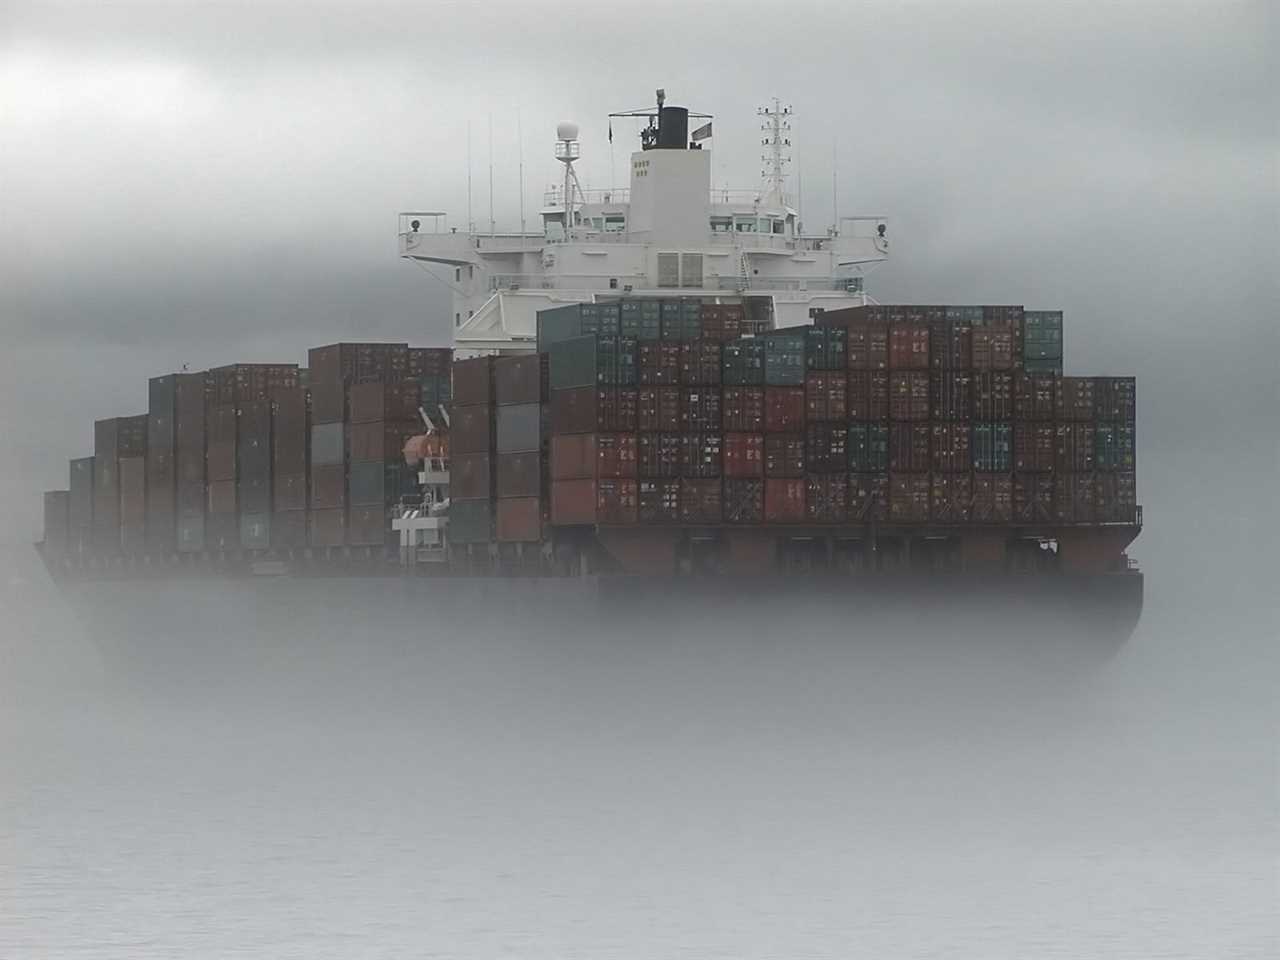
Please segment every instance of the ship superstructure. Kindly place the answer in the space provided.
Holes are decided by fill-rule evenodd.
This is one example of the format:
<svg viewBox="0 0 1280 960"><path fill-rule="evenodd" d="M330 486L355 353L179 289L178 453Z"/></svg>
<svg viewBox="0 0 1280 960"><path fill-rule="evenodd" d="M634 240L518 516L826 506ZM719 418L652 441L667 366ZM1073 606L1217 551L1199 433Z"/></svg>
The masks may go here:
<svg viewBox="0 0 1280 960"><path fill-rule="evenodd" d="M641 119L640 148L630 155L628 189L583 191L573 166L582 153L576 124L559 124L554 154L563 167L563 181L545 195L538 232L479 230L472 224L451 227L444 212L400 213L399 255L449 271L445 278L451 290L455 348L484 353L522 353L536 349L536 312L562 305L631 296L653 298L698 296L706 302L740 302L758 329L807 325L817 311L867 304L863 283L866 272L889 258L887 222L884 216L845 216L820 235L805 234L796 203L786 190L791 110L777 101L760 111L764 167L760 187L748 190L712 188L711 116L668 104L659 89L656 106L610 115ZM690 132L691 117L702 125Z"/></svg>

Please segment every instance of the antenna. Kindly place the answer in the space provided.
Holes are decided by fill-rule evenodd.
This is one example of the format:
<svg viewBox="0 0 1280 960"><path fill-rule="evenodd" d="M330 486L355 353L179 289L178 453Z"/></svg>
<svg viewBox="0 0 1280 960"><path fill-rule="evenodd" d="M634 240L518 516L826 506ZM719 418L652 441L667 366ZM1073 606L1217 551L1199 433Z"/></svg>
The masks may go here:
<svg viewBox="0 0 1280 960"><path fill-rule="evenodd" d="M832 209L833 213L832 224L832 236L838 235L839 226L838 211L838 160L837 143L833 138L832 151L833 160L832 173Z"/></svg>
<svg viewBox="0 0 1280 960"><path fill-rule="evenodd" d="M790 152L791 146L790 134L792 109L790 105L782 106L778 98L774 98L772 108L766 107L759 108L758 115L762 118L761 129L764 134L761 143L766 148L762 156L764 188L762 192L767 199L777 206L785 206L784 186L786 165L791 162Z"/></svg>
<svg viewBox="0 0 1280 960"><path fill-rule="evenodd" d="M518 147L519 167L519 182L520 192L519 196L520 208L520 221L521 241L523 245L526 230L525 205L525 180L523 158L522 118L519 110L517 110Z"/></svg>

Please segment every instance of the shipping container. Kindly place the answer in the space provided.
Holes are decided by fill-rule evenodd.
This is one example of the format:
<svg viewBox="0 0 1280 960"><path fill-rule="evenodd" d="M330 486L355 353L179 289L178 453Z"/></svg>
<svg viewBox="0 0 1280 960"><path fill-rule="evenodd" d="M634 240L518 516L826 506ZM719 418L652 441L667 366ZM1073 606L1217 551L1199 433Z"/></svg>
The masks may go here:
<svg viewBox="0 0 1280 960"><path fill-rule="evenodd" d="M648 341L658 340L661 336L661 313L660 302L655 300L625 299L621 301L620 330L622 335Z"/></svg>
<svg viewBox="0 0 1280 960"><path fill-rule="evenodd" d="M811 474L806 477L805 502L805 519L812 523L843 523L847 521L848 507L849 479L847 473Z"/></svg>
<svg viewBox="0 0 1280 960"><path fill-rule="evenodd" d="M598 388L587 387L569 390L552 391L550 424L552 434L590 433L600 431L615 431L632 432L637 429L637 391L632 389ZM678 396L675 402L678 417Z"/></svg>
<svg viewBox="0 0 1280 960"><path fill-rule="evenodd" d="M922 523L929 521L930 495L931 482L929 474L890 474L890 519L895 523Z"/></svg>
<svg viewBox="0 0 1280 960"><path fill-rule="evenodd" d="M722 423L722 409L720 388L715 387L693 387L681 389L680 401L679 429L686 432L707 431L720 431Z"/></svg>
<svg viewBox="0 0 1280 960"><path fill-rule="evenodd" d="M662 523L675 523L680 521L680 480L674 479L640 480L637 485L637 521L645 524Z"/></svg>
<svg viewBox="0 0 1280 960"><path fill-rule="evenodd" d="M94 481L95 473L93 457L73 459L69 461L69 542L72 550L90 549L93 538Z"/></svg>
<svg viewBox="0 0 1280 960"><path fill-rule="evenodd" d="M273 506L275 511L280 512L304 511L307 506L307 477L305 473L290 475L283 475L277 474L273 476Z"/></svg>
<svg viewBox="0 0 1280 960"><path fill-rule="evenodd" d="M1016 472L1013 479L1013 499L1014 521L1020 523L1051 523L1055 517L1054 476L1049 473Z"/></svg>
<svg viewBox="0 0 1280 960"><path fill-rule="evenodd" d="M307 513L308 523L308 545L313 548L338 547L345 545L346 521L346 511L343 507L333 509L313 509Z"/></svg>
<svg viewBox="0 0 1280 960"><path fill-rule="evenodd" d="M384 545L390 537L389 523L386 507L380 504L351 505L348 514L346 536L347 544L351 546L377 546Z"/></svg>
<svg viewBox="0 0 1280 960"><path fill-rule="evenodd" d="M647 386L636 389L636 429L643 431L679 431L681 424L681 391L679 387L667 386Z"/></svg>
<svg viewBox="0 0 1280 960"><path fill-rule="evenodd" d="M173 447L152 444L149 439L146 460L146 542L148 551L156 553L170 553L176 548L177 486L176 465L175 461L176 453Z"/></svg>
<svg viewBox="0 0 1280 960"><path fill-rule="evenodd" d="M702 335L705 339L717 341L722 343L737 339L744 333L742 307L737 305L703 304L700 309Z"/></svg>
<svg viewBox="0 0 1280 960"><path fill-rule="evenodd" d="M808 424L805 428L805 467L808 472L816 474L845 473L848 465L847 427L844 423L820 422Z"/></svg>
<svg viewBox="0 0 1280 960"><path fill-rule="evenodd" d="M1101 523L1135 523L1137 518L1137 507L1135 474L1130 471L1097 473L1096 478L1094 507L1095 511L1094 520Z"/></svg>
<svg viewBox="0 0 1280 960"><path fill-rule="evenodd" d="M567 340L579 338L583 335L581 316L582 305L575 303L536 312L537 349L540 354L548 353L552 345Z"/></svg>
<svg viewBox="0 0 1280 960"><path fill-rule="evenodd" d="M1094 378L1080 377L1061 377L1058 382L1055 399L1056 407L1056 419L1060 421L1092 421L1095 415Z"/></svg>
<svg viewBox="0 0 1280 960"><path fill-rule="evenodd" d="M310 460L312 468L342 465L346 458L346 433L344 424L340 422L313 425L311 429ZM234 477L234 465L230 474Z"/></svg>
<svg viewBox="0 0 1280 960"><path fill-rule="evenodd" d="M241 548L239 536L240 526L238 512L207 514L205 520L205 548L210 551L225 552L237 551Z"/></svg>
<svg viewBox="0 0 1280 960"><path fill-rule="evenodd" d="M879 321L849 325L847 333L847 366L850 371L886 371L889 366L888 325Z"/></svg>
<svg viewBox="0 0 1280 960"><path fill-rule="evenodd" d="M242 476L237 483L237 491L239 511L242 515L249 514L262 514L270 512L272 504L272 483L268 476L247 477Z"/></svg>
<svg viewBox="0 0 1280 960"><path fill-rule="evenodd" d="M1015 471L1032 472L1052 471L1055 467L1057 455L1056 431L1053 424L1023 421L1017 421L1014 430L1014 466Z"/></svg>
<svg viewBox="0 0 1280 960"><path fill-rule="evenodd" d="M237 486L235 480L219 480L209 482L206 492L206 514L238 514Z"/></svg>
<svg viewBox="0 0 1280 960"><path fill-rule="evenodd" d="M1095 469L1097 451L1096 428L1092 423L1058 423L1055 428L1055 453L1054 470L1066 473L1073 472L1090 473Z"/></svg>
<svg viewBox="0 0 1280 960"><path fill-rule="evenodd" d="M889 327L889 369L897 371L927 371L930 365L929 327L921 324L895 323Z"/></svg>
<svg viewBox="0 0 1280 960"><path fill-rule="evenodd" d="M344 508L346 504L346 469L344 465L314 466L310 473L309 506L313 511Z"/></svg>
<svg viewBox="0 0 1280 960"><path fill-rule="evenodd" d="M723 518L722 481L718 479L696 479L684 478L680 480L679 497L679 521L686 524L719 524Z"/></svg>
<svg viewBox="0 0 1280 960"><path fill-rule="evenodd" d="M1135 464L1135 431L1132 423L1120 422L1100 422L1095 425L1095 462L1098 470L1112 470L1133 471Z"/></svg>
<svg viewBox="0 0 1280 960"><path fill-rule="evenodd" d="M1023 360L1060 360L1063 356L1063 332L1064 328L1062 311L1036 311L1026 310L1024 314Z"/></svg>
<svg viewBox="0 0 1280 960"><path fill-rule="evenodd" d="M889 466L891 474L920 473L927 473L930 467L930 423L919 423L896 422L889 424Z"/></svg>
<svg viewBox="0 0 1280 960"><path fill-rule="evenodd" d="M847 366L848 336L845 328L836 326L826 327L814 326L805 329L806 351L806 363L808 371L845 371Z"/></svg>
<svg viewBox="0 0 1280 960"><path fill-rule="evenodd" d="M495 408L488 405L454 405L449 434L451 455L490 452L494 445L493 417Z"/></svg>
<svg viewBox="0 0 1280 960"><path fill-rule="evenodd" d="M621 314L620 305L617 301L604 303L589 302L581 304L579 309L581 334L617 336L621 334Z"/></svg>
<svg viewBox="0 0 1280 960"><path fill-rule="evenodd" d="M760 387L724 387L722 395L722 421L725 430L749 433L757 433L764 431L765 410L764 389Z"/></svg>
<svg viewBox="0 0 1280 960"><path fill-rule="evenodd" d="M452 366L453 398L455 404L465 406L492 405L494 398L493 368L495 357L479 357L455 361ZM552 354L553 376L555 357L561 357L561 374L566 376L570 367L565 364L574 359L581 361L584 356L590 356L589 367L594 361L594 338L581 338L571 342L576 345L578 352L564 344L558 344ZM587 383L594 383L591 370L578 374L587 377ZM572 383L567 385L575 386L584 384Z"/></svg>
<svg viewBox="0 0 1280 960"><path fill-rule="evenodd" d="M313 381L309 387L310 409L310 420L312 424L341 423L347 418L347 398L348 394L346 385L340 381Z"/></svg>
<svg viewBox="0 0 1280 960"><path fill-rule="evenodd" d="M301 508L273 512L270 521L270 541L272 549L283 550L301 549L307 547L307 512Z"/></svg>
<svg viewBox="0 0 1280 960"><path fill-rule="evenodd" d="M1013 469L1013 431L1010 423L975 422L972 427L971 449L973 468L976 472L989 473L1004 473Z"/></svg>
<svg viewBox="0 0 1280 960"><path fill-rule="evenodd" d="M450 497L455 500L490 499L495 495L494 482L494 461L488 453L452 455L450 462Z"/></svg>
<svg viewBox="0 0 1280 960"><path fill-rule="evenodd" d="M794 432L803 430L805 422L806 398L804 386L794 387L769 386L764 388L765 418L765 432Z"/></svg>
<svg viewBox="0 0 1280 960"><path fill-rule="evenodd" d="M687 386L719 386L722 381L722 353L720 344L710 340L700 339L682 343L680 347L680 382Z"/></svg>
<svg viewBox="0 0 1280 960"><path fill-rule="evenodd" d="M353 463L349 467L347 503L351 508L386 504L398 502L401 491L401 473L404 469L403 464L397 463L388 464L381 461Z"/></svg>
<svg viewBox="0 0 1280 960"><path fill-rule="evenodd" d="M631 479L637 476L637 437L631 434L601 433L554 436L551 441L551 477L552 481L599 478Z"/></svg>
<svg viewBox="0 0 1280 960"><path fill-rule="evenodd" d="M643 479L674 478L680 476L682 455L682 439L679 433L644 433L637 436L637 472L639 477Z"/></svg>
<svg viewBox="0 0 1280 960"><path fill-rule="evenodd" d="M764 521L764 483L763 479L729 478L724 480L722 504L725 522L735 524L758 524Z"/></svg>
<svg viewBox="0 0 1280 960"><path fill-rule="evenodd" d="M1008 474L975 473L973 477L973 499L972 518L973 522L1007 524L1013 521L1012 489L1012 477Z"/></svg>
<svg viewBox="0 0 1280 960"><path fill-rule="evenodd" d="M69 509L70 491L46 491L44 495L44 511L43 542L45 554L58 555L66 553L70 542Z"/></svg>
<svg viewBox="0 0 1280 960"><path fill-rule="evenodd" d="M386 421L418 420L421 401L421 390L417 381L402 381L393 383L373 382L354 384L349 388L348 399L349 422L353 424Z"/></svg>
<svg viewBox="0 0 1280 960"><path fill-rule="evenodd" d="M765 440L763 434L733 432L724 434L723 472L726 477L741 478L757 478L763 476Z"/></svg>
<svg viewBox="0 0 1280 960"><path fill-rule="evenodd" d="M595 523L597 494L596 481L587 479L553 481L551 485L551 520L554 525L578 525Z"/></svg>
<svg viewBox="0 0 1280 960"><path fill-rule="evenodd" d="M500 357L495 360L494 373L496 403L500 406L516 404L535 404L543 402L547 396L549 369L544 355L533 354L520 356Z"/></svg>
<svg viewBox="0 0 1280 960"><path fill-rule="evenodd" d="M795 478L802 477L806 471L805 449L806 447L804 433L787 434L765 434L764 454L765 476L771 478Z"/></svg>
<svg viewBox="0 0 1280 960"><path fill-rule="evenodd" d="M1051 421L1055 418L1056 406L1055 398L1056 388L1055 377L1021 373L1014 378L1014 415L1017 419L1025 421Z"/></svg>
<svg viewBox="0 0 1280 960"><path fill-rule="evenodd" d="M847 390L848 384L847 375L843 370L834 372L811 372L807 374L805 386L805 408L806 416L809 421L837 421L846 420L848 413Z"/></svg>
<svg viewBox="0 0 1280 960"><path fill-rule="evenodd" d="M211 369L208 373L212 383L212 403L220 405L227 404L231 405L270 400L276 391L298 387L299 372L296 364L251 363L247 364L234 364Z"/></svg>
<svg viewBox="0 0 1280 960"><path fill-rule="evenodd" d="M929 419L930 407L930 374L926 371L909 371L907 372L894 372L889 375L889 411L891 419L897 421L923 421Z"/></svg>
<svg viewBox="0 0 1280 960"><path fill-rule="evenodd" d="M495 507L487 500L451 500L448 515L447 537L450 544L459 545L487 544L495 537L494 522Z"/></svg>
<svg viewBox="0 0 1280 960"><path fill-rule="evenodd" d="M536 403L500 405L496 410L496 448L498 453L517 453L535 451L541 449L542 427L542 406Z"/></svg>
<svg viewBox="0 0 1280 960"><path fill-rule="evenodd" d="M848 424L847 434L848 470L853 473L883 473L889 470L889 428L886 423L858 421Z"/></svg>
<svg viewBox="0 0 1280 960"><path fill-rule="evenodd" d="M661 325L661 338L670 341L691 341L700 338L702 334L700 315L700 304L696 302L676 300L663 300L660 305Z"/></svg>
<svg viewBox="0 0 1280 960"><path fill-rule="evenodd" d="M962 472L967 473L972 469L971 458L971 428L968 422L933 422L931 426L931 468L934 473L943 474Z"/></svg>
<svg viewBox="0 0 1280 960"><path fill-rule="evenodd" d="M806 516L806 481L802 478L789 478L771 477L765 480L765 494L764 498L765 522L772 524L789 524L804 523Z"/></svg>
<svg viewBox="0 0 1280 960"><path fill-rule="evenodd" d="M640 386L677 386L681 379L681 344L674 342L656 341L654 342L641 342L638 346L638 382Z"/></svg>
<svg viewBox="0 0 1280 960"><path fill-rule="evenodd" d="M772 386L803 386L806 369L805 350L805 334L803 330L774 332L764 338L765 346L764 362L765 384Z"/></svg>
<svg viewBox="0 0 1280 960"><path fill-rule="evenodd" d="M1057 472L1054 477L1054 504L1055 520L1060 523L1092 523L1095 519L1095 500L1097 492L1097 484L1095 474L1088 472Z"/></svg>
<svg viewBox="0 0 1280 960"><path fill-rule="evenodd" d="M352 461L368 461L375 460L392 461L402 459L405 442L409 437L422 434L422 426L411 421L351 424L348 434L348 459Z"/></svg>
<svg viewBox="0 0 1280 960"><path fill-rule="evenodd" d="M931 322L929 334L930 367L936 371L968 371L972 364L972 326L962 321L951 321L943 320Z"/></svg>
<svg viewBox="0 0 1280 960"><path fill-rule="evenodd" d="M597 522L605 524L632 524L637 522L638 500L637 481L626 479L602 479L596 482L596 514Z"/></svg>
<svg viewBox="0 0 1280 960"><path fill-rule="evenodd" d="M371 380L394 381L403 379L409 375L409 346L405 343L358 342L344 342L312 348L308 351L308 370L311 383L338 383L347 384Z"/></svg>
<svg viewBox="0 0 1280 960"><path fill-rule="evenodd" d="M930 486L929 519L936 523L966 523L971 519L973 496L971 473L935 473L930 476Z"/></svg>
<svg viewBox="0 0 1280 960"><path fill-rule="evenodd" d="M972 365L974 370L980 372L1003 371L1011 371L1013 367L1014 335L1012 326L981 326L972 330Z"/></svg>
<svg viewBox="0 0 1280 960"><path fill-rule="evenodd" d="M722 382L725 387L744 387L763 386L765 382L764 366L765 344L763 339L751 338L724 343L722 350Z"/></svg>
<svg viewBox="0 0 1280 960"><path fill-rule="evenodd" d="M1132 377L1094 377L1092 395L1093 413L1099 420L1129 422L1134 422L1136 407L1136 380ZM1077 387L1077 397L1082 388ZM1085 419L1081 416L1074 419Z"/></svg>
<svg viewBox="0 0 1280 960"><path fill-rule="evenodd" d="M499 542L536 543L542 540L542 513L540 499L536 497L498 499L496 506L496 537Z"/></svg>
<svg viewBox="0 0 1280 960"><path fill-rule="evenodd" d="M197 553L202 552L206 549L205 518L203 511L196 512L180 512L177 522L177 549L179 553ZM180 500L182 489L180 486Z"/></svg>
<svg viewBox="0 0 1280 960"><path fill-rule="evenodd" d="M499 454L497 458L496 479L496 491L498 499L529 498L540 498L544 492L542 459L538 452Z"/></svg>
<svg viewBox="0 0 1280 960"><path fill-rule="evenodd" d="M700 479L717 478L721 476L722 464L722 447L723 439L719 430L712 432L697 432L680 434L681 450L680 475L685 478Z"/></svg>
<svg viewBox="0 0 1280 960"><path fill-rule="evenodd" d="M993 421L1011 419L1014 414L1013 388L1014 378L1013 373L1003 372L984 372L973 375L973 419Z"/></svg>
<svg viewBox="0 0 1280 960"><path fill-rule="evenodd" d="M889 376L887 372L867 371L851 371L848 376L848 388L847 413L850 420L881 421L889 419Z"/></svg>
<svg viewBox="0 0 1280 960"><path fill-rule="evenodd" d="M271 441L272 401L252 401L242 403L238 410L238 430L236 459L238 472L242 477L246 475L253 478L269 478L272 464Z"/></svg>
<svg viewBox="0 0 1280 960"><path fill-rule="evenodd" d="M257 551L271 549L271 517L269 513L264 513L253 514L242 512L239 521L239 538L241 549Z"/></svg>
<svg viewBox="0 0 1280 960"><path fill-rule="evenodd" d="M425 347L409 347L407 352L408 374L410 378L439 377L449 375L452 366L453 350L448 347L435 348Z"/></svg>
<svg viewBox="0 0 1280 960"><path fill-rule="evenodd" d="M1022 366L1023 371L1030 374L1046 376L1063 376L1063 361L1059 359L1042 360L1038 359L1024 359Z"/></svg>

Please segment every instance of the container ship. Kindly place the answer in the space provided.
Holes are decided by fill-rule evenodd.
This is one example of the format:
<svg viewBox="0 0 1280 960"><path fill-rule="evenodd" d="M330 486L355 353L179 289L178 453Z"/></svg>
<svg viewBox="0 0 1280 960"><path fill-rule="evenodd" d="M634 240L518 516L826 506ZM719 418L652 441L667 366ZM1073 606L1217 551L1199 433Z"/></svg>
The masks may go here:
<svg viewBox="0 0 1280 960"><path fill-rule="evenodd" d="M1128 634L1142 609L1142 575L1126 551L1143 526L1135 479L1135 379L1065 374L1063 311L1011 305L881 304L867 294L865 277L890 256L888 220L881 216L843 216L820 234L807 234L785 185L792 111L777 102L760 110L765 175L755 191L712 186L712 117L667 104L661 90L653 107L611 114L608 123L638 127L628 189L584 191L574 168L582 151L575 124L559 125L554 153L562 175L544 197L537 230L457 227L438 210L400 214L398 252L445 280L453 293L453 346L420 348L406 343L341 343L312 348L304 364L246 363L151 378L145 413L97 420L92 455L70 460L68 489L46 492L43 560L57 581L197 576L401 577L454 590L466 583L564 598L570 584L621 605L631 598L719 597L737 605L782 590L865 607L895 596L908 603L1050 604L1096 628Z"/></svg>

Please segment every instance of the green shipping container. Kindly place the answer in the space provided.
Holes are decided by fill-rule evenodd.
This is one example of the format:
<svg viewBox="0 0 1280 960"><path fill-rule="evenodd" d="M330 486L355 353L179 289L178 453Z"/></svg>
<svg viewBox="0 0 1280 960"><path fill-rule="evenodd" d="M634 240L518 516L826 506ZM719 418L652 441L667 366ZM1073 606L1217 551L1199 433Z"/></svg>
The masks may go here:
<svg viewBox="0 0 1280 960"><path fill-rule="evenodd" d="M1063 372L1063 363L1061 358L1050 358L1046 359L1026 358L1023 364L1024 372L1031 375L1054 375L1061 376Z"/></svg>
<svg viewBox="0 0 1280 960"><path fill-rule="evenodd" d="M700 339L702 333L701 308L700 303L677 300L671 300L661 302L661 338L665 340L683 341Z"/></svg>
<svg viewBox="0 0 1280 960"><path fill-rule="evenodd" d="M889 471L889 429L886 423L855 422L849 425L847 446L849 467L849 471L855 473L884 473Z"/></svg>
<svg viewBox="0 0 1280 960"><path fill-rule="evenodd" d="M1023 352L1024 360L1060 360L1063 355L1063 311L1026 311L1024 315L1024 329Z"/></svg>
<svg viewBox="0 0 1280 960"><path fill-rule="evenodd" d="M581 304L570 304L537 312L537 347L539 352L547 352L553 344L578 337L582 335Z"/></svg>
<svg viewBox="0 0 1280 960"><path fill-rule="evenodd" d="M596 385L597 341L596 336L580 336L551 343L547 351L549 358L549 377L551 390L571 389Z"/></svg>
<svg viewBox="0 0 1280 960"><path fill-rule="evenodd" d="M1095 462L1098 469L1107 470L1133 470L1135 465L1135 434L1134 425L1130 423L1102 422L1095 425Z"/></svg>
<svg viewBox="0 0 1280 960"><path fill-rule="evenodd" d="M620 302L620 334L624 337L632 337L642 340L657 340L661 338L661 303L657 300L626 299Z"/></svg>
<svg viewBox="0 0 1280 960"><path fill-rule="evenodd" d="M806 369L817 371L836 371L845 369L847 357L847 329L843 327L810 327L805 330Z"/></svg>
<svg viewBox="0 0 1280 960"><path fill-rule="evenodd" d="M971 446L973 467L975 471L985 473L1000 473L1009 472L1012 468L1012 425L1008 423L987 423L974 423L972 429Z"/></svg>
<svg viewBox="0 0 1280 960"><path fill-rule="evenodd" d="M724 386L759 386L765 384L764 369L765 345L762 339L753 338L735 340L724 344L722 352L722 378Z"/></svg>
<svg viewBox="0 0 1280 960"><path fill-rule="evenodd" d="M583 303L580 308L581 321L580 332L585 335L620 335L621 331L620 322L620 308L617 302L609 303Z"/></svg>
<svg viewBox="0 0 1280 960"><path fill-rule="evenodd" d="M804 385L805 380L805 331L774 333L764 338L765 344L764 369L766 386Z"/></svg>
<svg viewBox="0 0 1280 960"><path fill-rule="evenodd" d="M492 538L493 509L490 500L452 500L449 509L447 533L448 540L453 544L488 544Z"/></svg>

